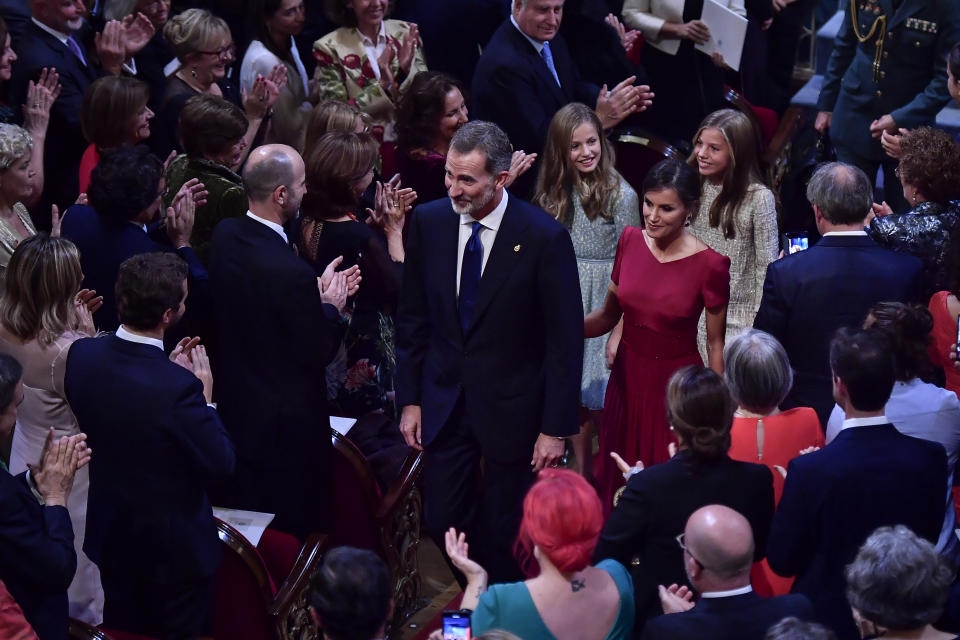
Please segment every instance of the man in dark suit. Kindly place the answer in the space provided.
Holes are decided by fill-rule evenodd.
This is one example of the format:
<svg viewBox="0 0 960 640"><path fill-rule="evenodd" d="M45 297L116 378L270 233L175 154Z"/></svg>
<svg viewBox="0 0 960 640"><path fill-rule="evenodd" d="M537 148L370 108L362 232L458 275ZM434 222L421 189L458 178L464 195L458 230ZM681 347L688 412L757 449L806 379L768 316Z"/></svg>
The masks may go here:
<svg viewBox="0 0 960 640"><path fill-rule="evenodd" d="M807 185L807 198L813 206L817 227L823 238L814 246L768 265L760 308L754 320L754 327L772 334L784 345L796 374L793 387L781 406L785 409L800 406L812 406L825 426L833 405L827 347L831 336L840 327L861 325L869 308L879 301L917 302L921 291L922 263L915 257L881 248L867 237L862 223L871 208L873 191L867 176L858 168L840 163L828 163L817 168Z"/></svg>
<svg viewBox="0 0 960 640"><path fill-rule="evenodd" d="M582 360L583 317L575 258L568 233L551 216L505 192L512 148L505 134L493 123L474 121L463 126L453 137L446 164L448 197L418 207L411 222L398 317L398 403L403 409L400 427L409 446L426 450L424 475L426 527L437 541L450 526L467 533L472 552L496 582L520 577L510 549L519 524L521 501L537 470L558 463L564 452L564 438L577 433L578 389ZM482 481L478 484L481 457L484 463Z"/></svg>
<svg viewBox="0 0 960 640"><path fill-rule="evenodd" d="M881 145L882 133L895 134L901 129L933 124L937 114L949 101L945 61L951 49L960 39L960 5L954 0L867 0L855 3L842 2L843 21L835 39L818 101L815 128L822 133L828 129L839 160L858 166L865 171L872 182L882 164L884 176L884 197L897 212L908 208L896 172L897 160L886 155Z"/></svg>
<svg viewBox="0 0 960 640"><path fill-rule="evenodd" d="M53 443L51 430L40 461L34 468L16 476L11 476L5 465L0 462L0 578L41 640L66 640L68 636L68 604L67 591L76 570L76 553L74 549L74 533L66 504L76 470L86 465L91 458L83 434L65 437ZM0 355L0 441L8 440L17 420L17 409L23 398L20 363L8 355ZM0 626L0 632L9 631Z"/></svg>
<svg viewBox="0 0 960 640"><path fill-rule="evenodd" d="M93 315L96 326L101 330L112 331L119 325L114 288L120 266L128 258L143 253L174 250L190 267L191 307L187 322L195 327L209 304L210 297L207 272L190 245L195 213L194 192L204 188L195 180L181 188L164 218L163 230L155 229L166 235L164 244L156 242L147 232L148 226L157 219L162 209L159 195L162 190L163 165L143 144L135 147L122 147L104 155L92 173L89 191L89 205L75 204L68 209L63 218L61 233L79 247L84 278L83 287L95 290L103 298L103 304Z"/></svg>
<svg viewBox="0 0 960 640"><path fill-rule="evenodd" d="M720 505L709 505L696 510L687 521L681 544L685 571L699 598L695 606L682 595L685 591L675 585L659 586L660 598L665 615L649 620L644 627L642 640L763 640L768 628L788 615L809 619L814 615L812 605L804 595L790 595L763 599L752 591L750 573L754 558L754 539L749 521L733 509Z"/></svg>
<svg viewBox="0 0 960 640"><path fill-rule="evenodd" d="M50 204L57 204L62 211L77 199L78 191L78 169L81 157L88 143L82 134L80 119L84 94L88 86L101 75L122 73L126 64L153 36L154 28L145 17L125 26L115 21L108 24L96 40L96 52L100 67L96 66L93 58L74 34L85 25L83 17L86 10L81 0L30 0L31 19L16 45L18 58L13 67L9 90L9 104L18 109L26 100L29 80L37 81L43 68L57 68L62 91L51 109L44 156L44 170L46 179L42 209L48 213ZM47 215L39 217L45 224Z"/></svg>
<svg viewBox="0 0 960 640"><path fill-rule="evenodd" d="M228 506L275 513L274 527L302 537L325 528L327 521L328 470L331 446L325 371L343 336L340 313L348 296L358 289L358 269L335 272L339 259L330 265L319 282L312 267L297 256L282 226L295 217L306 189L304 163L295 150L283 145L266 145L251 152L244 171L244 185L250 208L246 216L223 220L214 230L209 259L210 274L216 301L218 405L225 424L237 445L238 461L236 476L217 498Z"/></svg>
<svg viewBox="0 0 960 640"><path fill-rule="evenodd" d="M164 638L212 635L213 578L220 561L219 542L206 487L230 477L235 463L234 449L212 404L213 378L204 346L185 338L169 359L163 350L163 334L183 316L188 289L186 264L173 253L151 253L134 256L120 266L116 288L120 325L115 334L75 342L70 349L65 372L65 394L81 428L89 432L91 447L97 450L98 464L91 466L84 551L99 566L105 597L104 624L110 628Z"/></svg>
<svg viewBox="0 0 960 640"><path fill-rule="evenodd" d="M513 0L511 17L501 25L491 38L478 62L472 84L472 113L477 119L495 122L505 131L514 148L530 153L542 153L551 119L558 109L571 102L578 101L594 107L605 129L613 127L634 112L644 110L652 98L647 86L632 86L637 77L628 77L610 90L581 81L563 38L558 35L565 0ZM512 190L522 197L532 197L537 171L528 171L514 183Z"/></svg>
<svg viewBox="0 0 960 640"><path fill-rule="evenodd" d="M879 526L902 524L934 544L938 539L943 519L943 485L947 481L946 454L941 444L903 435L885 418L884 408L895 381L893 348L881 334L873 331L841 329L831 343L829 357L835 401L846 411L843 429L824 449L792 459L789 465L782 497L772 524L766 555L771 568L782 576L797 576L792 592L807 595L814 604L818 620L834 630L840 640L853 640L859 637L845 595L844 567L851 562L867 537Z"/></svg>

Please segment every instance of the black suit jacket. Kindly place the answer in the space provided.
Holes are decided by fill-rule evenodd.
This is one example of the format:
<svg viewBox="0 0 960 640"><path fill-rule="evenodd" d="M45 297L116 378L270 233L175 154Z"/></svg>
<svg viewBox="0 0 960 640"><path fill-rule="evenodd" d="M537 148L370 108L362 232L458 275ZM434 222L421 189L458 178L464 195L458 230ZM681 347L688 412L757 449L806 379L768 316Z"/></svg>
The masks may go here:
<svg viewBox="0 0 960 640"><path fill-rule="evenodd" d="M809 406L815 408L824 426L834 403L829 368L829 343L837 328L861 325L870 307L880 301L917 302L922 290L922 262L915 257L882 248L867 236L826 236L808 250L791 255L768 265L761 304L754 321L754 327L772 334L784 345L795 373L794 385L781 407Z"/></svg>
<svg viewBox="0 0 960 640"><path fill-rule="evenodd" d="M174 251L171 246L157 243L139 226L133 223L117 225L105 224L93 208L86 205L73 205L65 213L62 224L62 235L73 242L79 249L84 278L82 287L96 290L104 298L102 306L94 314L95 323L99 330L112 331L119 326L114 289L120 265L127 259L135 255L160 251ZM189 298L185 320L193 329L205 325L202 320L209 311L210 303L209 277L206 270L191 247L182 247L175 252L188 263L189 271ZM206 339L205 332L196 331Z"/></svg>
<svg viewBox="0 0 960 640"><path fill-rule="evenodd" d="M41 506L28 487L24 473L15 477L0 468L0 577L41 640L66 640L68 621L67 591L76 570L76 553L74 549L74 535L69 513L64 506Z"/></svg>
<svg viewBox="0 0 960 640"><path fill-rule="evenodd" d="M668 461L651 467L631 477L624 492L605 525L594 553L594 563L605 558L612 558L629 567L634 556L639 556L639 565L633 568L638 626L643 626L644 619L661 614L657 585L688 584L683 565L682 551L674 538L685 530L687 518L696 510L711 503L725 505L744 515L751 524L757 549L756 560L762 559L774 509L773 480L770 472L764 465L735 461L725 456L719 460L694 464L688 452L682 451Z"/></svg>
<svg viewBox="0 0 960 640"><path fill-rule="evenodd" d="M940 444L904 435L888 424L845 429L827 446L816 452L795 458L790 462L783 494L773 521L766 555L771 568L780 575L797 577L792 592L806 594L814 604L819 621L836 631L840 640L858 638L845 595L844 567L853 560L860 546L878 526L903 524L932 543L936 543L943 522L943 486L947 479L945 450Z"/></svg>
<svg viewBox="0 0 960 640"><path fill-rule="evenodd" d="M805 596L796 594L770 598L762 598L755 593L720 598L700 598L692 609L687 612L661 615L646 622L641 640L764 640L768 628L790 615L807 621L813 619L813 606Z"/></svg>
<svg viewBox="0 0 960 640"><path fill-rule="evenodd" d="M75 341L68 355L65 377L66 397L95 456L91 463L84 550L103 572L137 577L157 583L176 583L213 575L220 560L219 542L206 488L234 472L235 452L215 410L205 403L201 383L189 370L171 362L159 347L127 341L110 335Z"/></svg>
<svg viewBox="0 0 960 640"><path fill-rule="evenodd" d="M102 74L87 54L85 67L65 45L31 21L27 24L17 49L18 60L14 63L9 90L9 104L17 111L26 100L28 82L38 78L43 67L56 68L62 89L51 110L44 157L45 180L43 201L44 221L49 218L49 204L57 204L62 212L77 199L78 191L78 169L82 155L88 144L82 133L80 121L84 93L91 83Z"/></svg>
<svg viewBox="0 0 960 640"><path fill-rule="evenodd" d="M217 347L215 376L219 411L237 447L238 463L237 478L224 496L232 506L276 513L276 527L300 535L322 529L326 522L327 468L331 445L326 397L325 369L342 339L342 328L336 308L322 303L314 269L297 256L274 230L246 215L221 221L214 231L209 256L209 269L216 302Z"/></svg>
<svg viewBox="0 0 960 640"><path fill-rule="evenodd" d="M594 108L600 88L581 80L562 36L557 35L550 44L556 70L560 81L558 85L542 57L519 29L508 19L494 33L478 61L472 83L472 118L495 122L505 131L515 149L541 154L551 119L560 108L571 102L580 101ZM531 197L536 178L536 167L519 178L512 187L512 191L523 197Z"/></svg>
<svg viewBox="0 0 960 640"><path fill-rule="evenodd" d="M442 429L462 395L465 421L474 429L484 456L510 463L529 458L538 433L567 437L578 432L577 418L582 361L583 317L576 262L569 233L545 212L511 195L479 285L472 325L464 336L458 314L456 281L460 216L453 211L449 199L437 200L416 208L410 227L397 325L398 373L397 404L422 406L422 443L428 446Z"/></svg>

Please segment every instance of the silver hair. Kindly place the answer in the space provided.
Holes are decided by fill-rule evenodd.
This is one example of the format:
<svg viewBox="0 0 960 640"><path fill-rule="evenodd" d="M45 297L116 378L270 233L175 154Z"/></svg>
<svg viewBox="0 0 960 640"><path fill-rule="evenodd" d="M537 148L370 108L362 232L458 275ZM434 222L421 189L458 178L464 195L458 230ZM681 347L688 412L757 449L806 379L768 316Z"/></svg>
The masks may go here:
<svg viewBox="0 0 960 640"><path fill-rule="evenodd" d="M873 202L873 190L870 180L862 170L855 166L839 162L831 162L818 165L807 185L806 196L810 203L817 206L828 221L834 224L847 225L861 223L870 210Z"/></svg>
<svg viewBox="0 0 960 640"><path fill-rule="evenodd" d="M16 162L31 152L33 145L33 139L30 133L24 129L18 126L10 124L0 124L0 170L6 170Z"/></svg>
<svg viewBox="0 0 960 640"><path fill-rule="evenodd" d="M105 0L103 16L106 21L115 20L120 20L133 13L138 0Z"/></svg>
<svg viewBox="0 0 960 640"><path fill-rule="evenodd" d="M765 640L837 640L834 632L819 624L800 620L796 617L790 616L783 619L768 629L765 636Z"/></svg>
<svg viewBox="0 0 960 640"><path fill-rule="evenodd" d="M478 120L468 122L455 132L449 148L460 154L467 154L477 150L481 152L486 156L485 171L494 176L509 169L512 155L512 147L506 134L496 124Z"/></svg>
<svg viewBox="0 0 960 640"><path fill-rule="evenodd" d="M955 572L953 567L938 553L930 542L921 538L904 525L881 527L875 530L861 547L855 559L845 570L847 599L851 607L857 609L863 617L878 625L894 630L910 630L919 629L938 620L942 613Z"/></svg>
<svg viewBox="0 0 960 640"><path fill-rule="evenodd" d="M761 412L777 407L789 393L793 383L793 373L786 350L775 337L765 332L754 329L747 329L727 342L723 350L724 370L724 378L734 399L741 407L756 412Z"/></svg>

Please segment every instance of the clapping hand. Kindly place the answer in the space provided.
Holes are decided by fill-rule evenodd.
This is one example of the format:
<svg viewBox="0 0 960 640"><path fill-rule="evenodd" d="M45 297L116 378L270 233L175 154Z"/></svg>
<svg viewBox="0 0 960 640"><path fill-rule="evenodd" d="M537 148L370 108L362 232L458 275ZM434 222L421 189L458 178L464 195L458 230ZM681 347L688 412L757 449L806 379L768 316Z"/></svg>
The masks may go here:
<svg viewBox="0 0 960 640"><path fill-rule="evenodd" d="M367 212L371 219L387 233L398 233L402 232L405 216L404 204L397 190L389 182L385 184L378 182L376 185L375 210L367 208Z"/></svg>
<svg viewBox="0 0 960 640"><path fill-rule="evenodd" d="M694 607L693 598L693 593L688 587L675 584L671 584L669 588L662 585L658 585L658 593L664 614L679 613L688 611Z"/></svg>
<svg viewBox="0 0 960 640"><path fill-rule="evenodd" d="M177 192L171 207L167 208L165 223L167 234L175 249L190 246L190 241L195 219L196 205L192 189L197 185L188 186L189 181Z"/></svg>
<svg viewBox="0 0 960 640"><path fill-rule="evenodd" d="M95 47L102 66L109 72L115 75L121 75L122 67L127 57L124 41L124 27L120 21L113 20L106 23L102 32L95 34Z"/></svg>
<svg viewBox="0 0 960 640"><path fill-rule="evenodd" d="M469 558L469 546L466 540L465 532L458 533L456 529L452 527L445 534L445 548L452 564L465 575L468 581L472 578L486 577L487 573L483 567L473 560Z"/></svg>
<svg viewBox="0 0 960 640"><path fill-rule="evenodd" d="M174 200L176 202L178 198L189 198L193 200L195 207L200 207L206 204L209 193L206 189L204 184L197 178L193 178L182 184Z"/></svg>
<svg viewBox="0 0 960 640"><path fill-rule="evenodd" d="M36 84L32 80L28 82L26 101L22 106L24 118L24 128L28 130L35 139L35 144L41 143L45 137L49 123L50 109L59 96L62 88L59 82L59 76L55 68L43 68Z"/></svg>
<svg viewBox="0 0 960 640"><path fill-rule="evenodd" d="M82 433L54 440L55 432L51 426L44 443L38 464L30 466L31 476L47 506L64 506L71 491L76 471L89 463L93 451L86 446L86 434Z"/></svg>
<svg viewBox="0 0 960 640"><path fill-rule="evenodd" d="M537 157L536 153L528 154L521 150L515 150L512 155L510 167L508 171L509 175L507 181L504 185L505 188L513 184L517 178L531 168Z"/></svg>
<svg viewBox="0 0 960 640"><path fill-rule="evenodd" d="M212 402L213 378L208 356L204 347L200 342L200 337L184 337L177 345L170 354L170 360L191 372L200 380L203 386L203 393L207 403Z"/></svg>
<svg viewBox="0 0 960 640"><path fill-rule="evenodd" d="M416 46L420 43L420 39L417 25L411 22L409 30L405 33L396 53L400 69L404 76L409 75L411 66L414 56Z"/></svg>
<svg viewBox="0 0 960 640"><path fill-rule="evenodd" d="M624 49L629 53L640 34L639 30L627 30L621 21L614 14L610 13L605 18L605 22L615 30L619 38Z"/></svg>
<svg viewBox="0 0 960 640"><path fill-rule="evenodd" d="M327 304L331 304L337 308L338 312L342 313L346 305L347 298L353 295L358 291L361 278L359 266L354 265L343 271L335 271L342 262L344 257L339 256L328 264L323 273L317 280L322 302Z"/></svg>
<svg viewBox="0 0 960 640"><path fill-rule="evenodd" d="M92 337L97 333L92 316L103 304L103 296L98 296L95 290L87 289L81 289L76 295L74 299L74 308L76 316L76 329L81 332Z"/></svg>
<svg viewBox="0 0 960 640"><path fill-rule="evenodd" d="M604 129L609 129L615 126L632 113L644 111L651 105L654 94L650 91L650 87L646 85L634 86L636 76L631 76L608 91L606 84L602 87L597 99L596 110Z"/></svg>
<svg viewBox="0 0 960 640"><path fill-rule="evenodd" d="M153 37L156 31L155 27L148 17L139 11L136 15L131 14L125 17L122 22L122 32L125 55L125 59L129 59L133 57L143 49L150 41Z"/></svg>

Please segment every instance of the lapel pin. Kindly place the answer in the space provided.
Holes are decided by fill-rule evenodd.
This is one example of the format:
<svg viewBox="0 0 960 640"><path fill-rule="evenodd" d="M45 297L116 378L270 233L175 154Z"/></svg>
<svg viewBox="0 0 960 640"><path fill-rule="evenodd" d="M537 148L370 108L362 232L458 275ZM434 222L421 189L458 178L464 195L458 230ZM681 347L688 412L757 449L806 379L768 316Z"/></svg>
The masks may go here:
<svg viewBox="0 0 960 640"><path fill-rule="evenodd" d="M513 247L514 252L519 252L522 245L518 244Z"/></svg>

